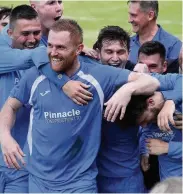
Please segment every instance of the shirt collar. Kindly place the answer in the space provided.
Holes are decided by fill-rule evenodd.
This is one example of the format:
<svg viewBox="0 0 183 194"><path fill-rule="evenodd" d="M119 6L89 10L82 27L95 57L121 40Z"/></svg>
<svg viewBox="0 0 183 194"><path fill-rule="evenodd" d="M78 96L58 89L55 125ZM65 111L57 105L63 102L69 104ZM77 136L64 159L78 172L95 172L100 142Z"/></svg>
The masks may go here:
<svg viewBox="0 0 183 194"><path fill-rule="evenodd" d="M152 40L157 41L161 40L160 39L160 36L163 29L162 28L159 24L157 24L158 28L158 30ZM139 35L137 34L133 36L132 39L133 42L139 43Z"/></svg>
<svg viewBox="0 0 183 194"><path fill-rule="evenodd" d="M46 36L42 36L41 41L46 47L47 45L48 37Z"/></svg>

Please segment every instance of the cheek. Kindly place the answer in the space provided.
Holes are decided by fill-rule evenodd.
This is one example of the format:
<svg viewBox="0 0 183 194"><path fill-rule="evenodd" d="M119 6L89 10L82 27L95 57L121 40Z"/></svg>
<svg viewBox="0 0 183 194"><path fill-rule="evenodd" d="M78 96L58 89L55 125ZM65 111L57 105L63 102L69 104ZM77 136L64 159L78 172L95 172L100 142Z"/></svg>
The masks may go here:
<svg viewBox="0 0 183 194"><path fill-rule="evenodd" d="M49 10L47 6L46 6L42 8L37 12L39 12L39 16L41 19L42 20L46 20L46 19L51 17L51 10Z"/></svg>
<svg viewBox="0 0 183 194"><path fill-rule="evenodd" d="M119 58L123 61L127 61L128 58L128 54L127 53L125 54L120 56Z"/></svg>
<svg viewBox="0 0 183 194"><path fill-rule="evenodd" d="M46 11L45 9L46 16L49 18L54 18L56 15L56 11L55 7L49 7L49 9L48 7Z"/></svg>
<svg viewBox="0 0 183 194"><path fill-rule="evenodd" d="M39 35L34 37L37 42L38 40L38 43L41 39L41 34Z"/></svg>
<svg viewBox="0 0 183 194"><path fill-rule="evenodd" d="M16 42L20 44L25 43L27 40L27 38L23 36L18 36L20 37L16 37Z"/></svg>
<svg viewBox="0 0 183 194"><path fill-rule="evenodd" d="M111 55L104 52L101 52L101 59L105 61L107 61L111 59Z"/></svg>

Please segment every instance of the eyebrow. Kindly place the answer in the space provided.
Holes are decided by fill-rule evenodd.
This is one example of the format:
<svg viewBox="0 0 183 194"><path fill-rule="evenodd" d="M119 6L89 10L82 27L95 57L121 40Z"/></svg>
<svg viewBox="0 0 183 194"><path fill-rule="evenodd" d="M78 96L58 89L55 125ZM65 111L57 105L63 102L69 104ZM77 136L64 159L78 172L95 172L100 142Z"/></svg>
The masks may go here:
<svg viewBox="0 0 183 194"><path fill-rule="evenodd" d="M148 66L156 65L157 66L159 64L153 63L149 64ZM137 62L143 64L147 64L141 61Z"/></svg>

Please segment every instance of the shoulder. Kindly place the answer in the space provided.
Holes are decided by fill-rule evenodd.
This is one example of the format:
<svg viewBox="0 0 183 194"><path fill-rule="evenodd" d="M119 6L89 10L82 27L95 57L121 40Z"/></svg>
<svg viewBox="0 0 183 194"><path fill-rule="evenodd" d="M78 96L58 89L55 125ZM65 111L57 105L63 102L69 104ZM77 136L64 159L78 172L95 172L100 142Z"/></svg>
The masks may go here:
<svg viewBox="0 0 183 194"><path fill-rule="evenodd" d="M78 58L81 63L86 63L88 65L92 65L92 67L97 66L95 65L100 65L102 64L98 61L90 57L86 56L79 55Z"/></svg>
<svg viewBox="0 0 183 194"><path fill-rule="evenodd" d="M137 35L134 35L130 37L130 46L134 45L134 43L135 43L137 39Z"/></svg>
<svg viewBox="0 0 183 194"><path fill-rule="evenodd" d="M33 83L37 78L41 76L41 75L37 68L35 66L31 68L27 70L26 70L25 74L22 76L21 80L24 81L31 83L32 82Z"/></svg>
<svg viewBox="0 0 183 194"><path fill-rule="evenodd" d="M167 43L171 44L175 44L177 42L181 42L177 37L164 30L160 25L159 27L161 32L160 33L160 38L164 41L165 41L167 45Z"/></svg>
<svg viewBox="0 0 183 194"><path fill-rule="evenodd" d="M134 35L130 37L130 41L134 41L137 37L136 33L135 35Z"/></svg>

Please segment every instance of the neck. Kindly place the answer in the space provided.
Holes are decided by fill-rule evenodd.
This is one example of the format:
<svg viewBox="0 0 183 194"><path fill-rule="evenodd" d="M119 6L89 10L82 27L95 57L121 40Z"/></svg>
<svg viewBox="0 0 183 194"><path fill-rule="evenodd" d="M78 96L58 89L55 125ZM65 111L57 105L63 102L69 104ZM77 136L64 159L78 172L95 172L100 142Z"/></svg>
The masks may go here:
<svg viewBox="0 0 183 194"><path fill-rule="evenodd" d="M146 42L149 41L151 41L157 32L158 31L158 27L156 23L156 21L151 21L153 22L149 23L150 24L146 26L142 31L138 33L139 37L139 40L141 45Z"/></svg>
<svg viewBox="0 0 183 194"><path fill-rule="evenodd" d="M73 76L77 71L80 67L80 64L78 60L78 57L76 57L76 58L71 66L70 68L69 66L69 69L65 71L66 75L69 77Z"/></svg>
<svg viewBox="0 0 183 194"><path fill-rule="evenodd" d="M41 24L42 35L48 37L49 29L42 25Z"/></svg>

